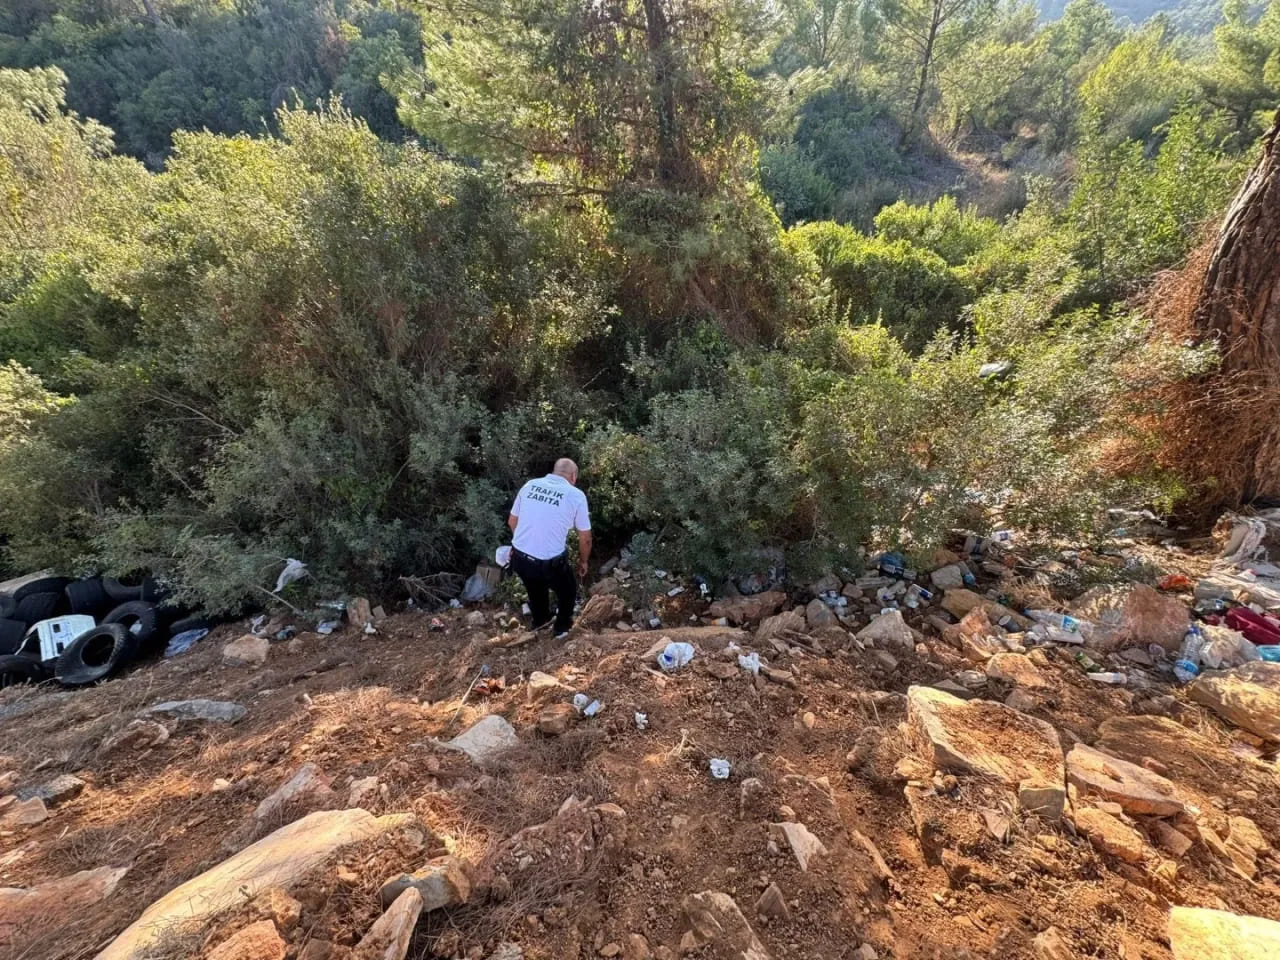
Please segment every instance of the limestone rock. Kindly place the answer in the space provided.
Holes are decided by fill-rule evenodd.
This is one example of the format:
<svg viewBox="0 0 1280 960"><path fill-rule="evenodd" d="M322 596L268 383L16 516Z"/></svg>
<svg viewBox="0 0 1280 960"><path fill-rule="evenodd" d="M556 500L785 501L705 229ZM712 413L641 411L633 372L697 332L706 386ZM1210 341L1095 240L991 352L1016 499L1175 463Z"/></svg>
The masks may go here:
<svg viewBox="0 0 1280 960"><path fill-rule="evenodd" d="M810 832L803 823L793 822L784 822L780 823L771 823L769 829L771 834L784 838L789 845L802 871L807 871L811 861L815 856L827 854L827 850L820 840Z"/></svg>
<svg viewBox="0 0 1280 960"><path fill-rule="evenodd" d="M1128 813L1158 816L1170 816L1184 811L1184 805L1178 798L1173 784L1165 778L1149 770L1124 760L1109 756L1081 743L1076 743L1066 758L1067 780L1079 790L1082 796L1095 796L1117 803Z"/></svg>
<svg viewBox="0 0 1280 960"><path fill-rule="evenodd" d="M36 939L36 928L48 923L50 917L67 916L86 910L110 896L128 868L99 867L49 881L30 888L0 888L0 946L34 943Z"/></svg>
<svg viewBox="0 0 1280 960"><path fill-rule="evenodd" d="M720 599L711 604L708 613L713 618L725 618L735 624L744 624L759 621L775 613L786 600L786 596L782 591L771 590L752 595Z"/></svg>
<svg viewBox="0 0 1280 960"><path fill-rule="evenodd" d="M421 910L428 912L465 902L471 897L471 885L460 859L450 856L431 861L419 871L397 875L385 881L380 890L380 897L384 906L391 904L407 889L416 889L421 896Z"/></svg>
<svg viewBox="0 0 1280 960"><path fill-rule="evenodd" d="M466 731L446 743L446 747L464 752L474 761L478 763L519 745L520 741L513 727L503 718L494 713L483 718Z"/></svg>
<svg viewBox="0 0 1280 960"><path fill-rule="evenodd" d="M1022 654L1005 652L994 654L986 664L986 673L988 677L1013 683L1019 686L1030 688L1041 688L1049 686L1049 683L1030 659Z"/></svg>
<svg viewBox="0 0 1280 960"><path fill-rule="evenodd" d="M1254 916L1238 915L1224 911L1184 907L1172 907L1168 923L1168 935L1174 960L1272 960L1280 955L1280 922Z"/></svg>
<svg viewBox="0 0 1280 960"><path fill-rule="evenodd" d="M1207 707L1229 722L1267 740L1280 741L1280 663L1255 661L1227 671L1210 671L1198 678L1188 689L1191 699Z"/></svg>
<svg viewBox="0 0 1280 960"><path fill-rule="evenodd" d="M380 783L378 777L370 776L354 780L350 785L347 802L347 807L364 807L378 797Z"/></svg>
<svg viewBox="0 0 1280 960"><path fill-rule="evenodd" d="M141 719L133 719L126 727L105 739L100 749L105 756L121 752L141 751L166 742L170 736L168 728L156 721Z"/></svg>
<svg viewBox="0 0 1280 960"><path fill-rule="evenodd" d="M1155 841L1161 848L1175 857L1183 858L1193 845L1192 839L1182 832L1162 821L1156 820L1151 825Z"/></svg>
<svg viewBox="0 0 1280 960"><path fill-rule="evenodd" d="M907 723L927 759L937 767L986 775L1010 785L1029 779L1044 783L1061 783L1064 775L1062 752L1056 731L1050 724L997 703L983 700L964 701L936 688L913 686L908 689Z"/></svg>
<svg viewBox="0 0 1280 960"><path fill-rule="evenodd" d="M181 719L226 723L236 723L247 714L246 708L239 704L231 702L202 699L179 701L167 701L148 708L146 713L162 713Z"/></svg>
<svg viewBox="0 0 1280 960"><path fill-rule="evenodd" d="M929 574L931 582L935 588L943 590L957 590L964 588L964 569L958 562L938 568Z"/></svg>
<svg viewBox="0 0 1280 960"><path fill-rule="evenodd" d="M320 865L337 850L346 845L366 841L414 822L414 818L403 815L376 817L361 809L315 812L281 828L195 878L176 887L145 910L141 916L96 956L95 960L139 960L153 952L155 946L170 937L199 929L208 919L271 887L287 887Z"/></svg>
<svg viewBox="0 0 1280 960"><path fill-rule="evenodd" d="M627 937L622 954L623 960L651 960L652 954L647 939L641 934L632 933Z"/></svg>
<svg viewBox="0 0 1280 960"><path fill-rule="evenodd" d="M279 887L272 887L259 894L251 905L251 914L257 918L270 920L278 930L287 934L296 928L301 921L302 908L301 903Z"/></svg>
<svg viewBox="0 0 1280 960"><path fill-rule="evenodd" d="M755 912L759 916L786 921L791 920L791 912L781 891L775 883L770 883L757 900L755 906Z"/></svg>
<svg viewBox="0 0 1280 960"><path fill-rule="evenodd" d="M831 609L820 599L815 598L806 606L805 617L808 628L814 630L837 625L838 621Z"/></svg>
<svg viewBox="0 0 1280 960"><path fill-rule="evenodd" d="M769 960L769 955L732 897L722 892L709 890L685 896L682 906L690 927L688 931L693 947L708 947L708 956L723 960Z"/></svg>
<svg viewBox="0 0 1280 960"><path fill-rule="evenodd" d="M598 629L622 619L627 612L627 606L623 598L610 594L599 594L589 598L579 614L577 625L587 629Z"/></svg>
<svg viewBox="0 0 1280 960"><path fill-rule="evenodd" d="M1051 925L1033 940L1033 947L1036 960L1075 960L1075 955L1059 931Z"/></svg>
<svg viewBox="0 0 1280 960"><path fill-rule="evenodd" d="M1101 851L1130 863L1138 863L1144 858L1146 846L1140 833L1109 814L1097 808L1083 807L1075 810L1073 820L1077 828L1086 835L1094 846Z"/></svg>
<svg viewBox="0 0 1280 960"><path fill-rule="evenodd" d="M893 610L877 617L855 635L855 639L865 642L869 640L880 646L907 651L914 650L916 639L914 631L908 626L899 610Z"/></svg>
<svg viewBox="0 0 1280 960"><path fill-rule="evenodd" d="M606 594L617 594L622 588L621 582L615 577L610 576L602 579L590 587L587 592L589 596L594 596Z"/></svg>
<svg viewBox="0 0 1280 960"><path fill-rule="evenodd" d="M1019 809L1025 812L1034 814L1044 819L1054 821L1060 819L1064 811L1066 799L1066 791L1061 783L1049 784L1034 780L1024 780L1019 783L1018 794Z"/></svg>
<svg viewBox="0 0 1280 960"><path fill-rule="evenodd" d="M566 733L578 721L578 713L573 705L565 703L557 703L545 706L539 714L538 725L539 731L549 736L560 736Z"/></svg>
<svg viewBox="0 0 1280 960"><path fill-rule="evenodd" d="M404 960L416 925L424 904L421 893L415 887L407 887L394 901L386 911L373 924L353 952L353 960Z"/></svg>
<svg viewBox="0 0 1280 960"><path fill-rule="evenodd" d="M266 662L269 651L269 638L246 634L222 647L223 661L229 665L258 665Z"/></svg>
<svg viewBox="0 0 1280 960"><path fill-rule="evenodd" d="M14 827L27 826L38 824L48 819L50 815L43 800L37 797L33 797L27 800L11 802L0 814L0 828L10 829Z"/></svg>
<svg viewBox="0 0 1280 960"><path fill-rule="evenodd" d="M540 671L533 671L529 676L527 683L527 701L536 703L560 689L565 688L556 677Z"/></svg>
<svg viewBox="0 0 1280 960"><path fill-rule="evenodd" d="M307 763L302 766L289 780L267 797L262 800L255 811L254 818L260 821L279 815L293 804L330 802L334 795L329 778L324 775L315 764Z"/></svg>
<svg viewBox="0 0 1280 960"><path fill-rule="evenodd" d="M808 628L804 613L796 610L790 610L765 619L761 624L756 633L756 642L764 642L776 637L784 639L788 633L804 634Z"/></svg>
<svg viewBox="0 0 1280 960"><path fill-rule="evenodd" d="M33 798L38 798L49 805L54 805L73 798L79 794L86 785L84 781L72 775L65 774L56 777L37 786L25 788L16 791L16 795L19 800L29 800Z"/></svg>
<svg viewBox="0 0 1280 960"><path fill-rule="evenodd" d="M286 944L280 937L271 920L261 920L242 928L207 954L207 960L284 960L286 952Z"/></svg>

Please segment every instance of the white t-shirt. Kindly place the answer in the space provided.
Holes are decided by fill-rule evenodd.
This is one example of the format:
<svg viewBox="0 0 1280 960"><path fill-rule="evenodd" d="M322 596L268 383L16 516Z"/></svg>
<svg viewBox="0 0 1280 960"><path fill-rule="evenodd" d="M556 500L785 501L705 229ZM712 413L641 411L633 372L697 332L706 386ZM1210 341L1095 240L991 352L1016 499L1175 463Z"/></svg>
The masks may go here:
<svg viewBox="0 0 1280 960"><path fill-rule="evenodd" d="M519 519L513 540L513 547L526 555L539 559L551 559L565 552L567 534L571 528L584 532L591 529L586 495L562 477L552 474L526 482L517 495L510 512Z"/></svg>

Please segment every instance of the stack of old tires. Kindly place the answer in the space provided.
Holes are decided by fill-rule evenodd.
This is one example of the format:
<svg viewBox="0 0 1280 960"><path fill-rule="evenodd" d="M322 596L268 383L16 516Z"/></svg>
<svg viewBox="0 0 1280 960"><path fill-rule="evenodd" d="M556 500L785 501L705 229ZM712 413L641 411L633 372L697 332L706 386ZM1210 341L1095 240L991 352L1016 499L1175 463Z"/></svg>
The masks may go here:
<svg viewBox="0 0 1280 960"><path fill-rule="evenodd" d="M0 595L0 687L21 683L37 682L54 677L67 686L87 685L106 678L136 658L160 650L170 634L199 626L195 618L174 622L179 610L161 606L165 593L152 578L140 578L135 584L104 576L78 579L47 577L28 582L8 596ZM92 616L98 625L78 636L55 660L42 660L37 636L26 637L30 627L40 621L68 614Z"/></svg>

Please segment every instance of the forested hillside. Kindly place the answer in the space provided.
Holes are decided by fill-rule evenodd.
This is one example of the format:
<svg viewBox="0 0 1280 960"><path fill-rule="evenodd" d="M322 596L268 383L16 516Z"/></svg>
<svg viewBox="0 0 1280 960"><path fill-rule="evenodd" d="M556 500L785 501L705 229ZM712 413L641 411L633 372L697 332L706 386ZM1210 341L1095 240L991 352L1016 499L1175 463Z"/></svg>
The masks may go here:
<svg viewBox="0 0 1280 960"><path fill-rule="evenodd" d="M562 453L579 458L602 538L684 571L716 577L780 546L798 571L852 556L860 543L927 549L954 525L1086 530L1108 505L1171 505L1214 492L1189 485L1156 455L1166 387L1215 365L1214 349L1162 334L1139 294L1200 243L1241 181L1280 93L1280 6L1257 11L1230 0L1212 37L1192 38L1163 20L1132 27L1095 0L1073 0L1058 21L1039 23L1034 7L983 0L615 0L442 0L433 3L24 0L0 17L0 353L0 531L9 568L155 569L212 609L237 609L282 557L305 558L315 592L464 567L493 550L517 484Z"/></svg>

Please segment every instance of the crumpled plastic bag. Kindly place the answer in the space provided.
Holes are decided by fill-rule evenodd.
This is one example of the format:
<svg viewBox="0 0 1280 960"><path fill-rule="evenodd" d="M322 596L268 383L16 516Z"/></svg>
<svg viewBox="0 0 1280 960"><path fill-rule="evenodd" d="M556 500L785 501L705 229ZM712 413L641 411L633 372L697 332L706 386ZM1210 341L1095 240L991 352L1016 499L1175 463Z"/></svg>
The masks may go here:
<svg viewBox="0 0 1280 960"><path fill-rule="evenodd" d="M658 654L657 662L664 671L670 672L678 669L688 664L694 657L695 650L691 644L682 642L671 642Z"/></svg>
<svg viewBox="0 0 1280 960"><path fill-rule="evenodd" d="M308 575L307 564L292 558L286 560L286 565L279 575L273 592L278 593L287 585Z"/></svg>

